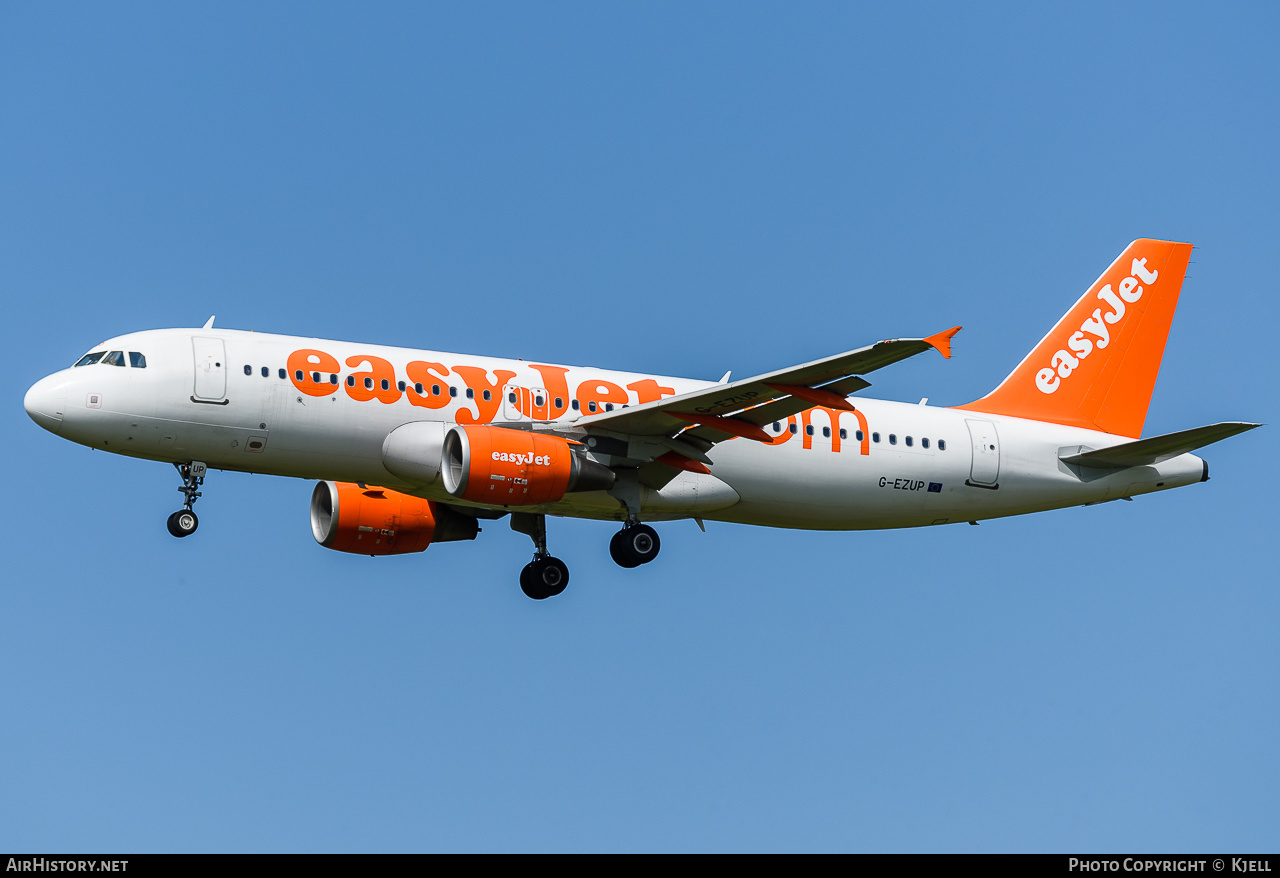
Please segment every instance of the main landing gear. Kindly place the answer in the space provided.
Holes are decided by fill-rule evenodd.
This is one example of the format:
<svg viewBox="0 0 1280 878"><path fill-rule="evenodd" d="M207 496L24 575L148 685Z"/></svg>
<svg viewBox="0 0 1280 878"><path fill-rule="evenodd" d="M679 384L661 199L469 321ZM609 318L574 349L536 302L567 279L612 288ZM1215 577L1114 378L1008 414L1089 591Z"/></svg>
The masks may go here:
<svg viewBox="0 0 1280 878"><path fill-rule="evenodd" d="M533 560L523 568L520 574L520 585L523 592L531 599L542 600L562 593L569 582L569 571L563 561L551 556L547 550L546 537L545 514L521 513L512 513L510 522L513 530L529 535L534 542L535 550Z"/></svg>
<svg viewBox="0 0 1280 878"><path fill-rule="evenodd" d="M512 512L510 519L511 529L528 535L534 541L535 550L533 560L520 572L520 586L524 593L532 599L541 600L561 594L569 582L569 571L563 561L551 556L547 550L545 514ZM616 563L625 568L633 568L651 561L659 554L660 540L654 528L632 520L610 540L610 553Z"/></svg>
<svg viewBox="0 0 1280 878"><path fill-rule="evenodd" d="M199 489L203 482L207 470L206 463L199 461L194 461L189 464L174 464L183 480L183 484L178 490L185 495L184 508L174 513L167 519L167 529L173 536L181 538L194 533L198 526L198 519L192 508L196 500L202 493Z"/></svg>
<svg viewBox="0 0 1280 878"><path fill-rule="evenodd" d="M652 527L632 521L627 524L610 539L610 555L618 565L625 568L633 568L651 561L657 557L660 549L660 540L658 534Z"/></svg>

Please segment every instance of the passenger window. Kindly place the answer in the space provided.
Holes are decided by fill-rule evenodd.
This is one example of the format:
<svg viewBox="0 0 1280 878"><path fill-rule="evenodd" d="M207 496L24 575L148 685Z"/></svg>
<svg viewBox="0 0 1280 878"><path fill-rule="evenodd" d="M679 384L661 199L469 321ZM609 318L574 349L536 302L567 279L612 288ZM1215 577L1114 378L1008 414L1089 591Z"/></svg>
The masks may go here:
<svg viewBox="0 0 1280 878"><path fill-rule="evenodd" d="M563 407L563 402L562 398L558 397L554 399L554 408L559 409Z"/></svg>
<svg viewBox="0 0 1280 878"><path fill-rule="evenodd" d="M491 391L487 390L483 390L482 396L484 401L491 401Z"/></svg>
<svg viewBox="0 0 1280 878"><path fill-rule="evenodd" d="M877 432L872 432L872 443L880 443L880 434Z"/></svg>
<svg viewBox="0 0 1280 878"><path fill-rule="evenodd" d="M612 403L606 403L605 406L605 410L608 411L612 411L614 407Z"/></svg>
<svg viewBox="0 0 1280 878"><path fill-rule="evenodd" d="M830 427L823 427L823 436L829 439L831 435L831 431Z"/></svg>
<svg viewBox="0 0 1280 878"><path fill-rule="evenodd" d="M534 405L540 407L544 405L544 397L539 394L535 396Z"/></svg>
<svg viewBox="0 0 1280 878"><path fill-rule="evenodd" d="M798 425L792 422L789 426L789 432L794 435L798 433Z"/></svg>
<svg viewBox="0 0 1280 878"><path fill-rule="evenodd" d="M337 374L330 373L329 378L329 383L332 385L338 385L338 378Z"/></svg>
<svg viewBox="0 0 1280 878"><path fill-rule="evenodd" d="M253 371L251 365L245 365L243 371L246 376L251 376Z"/></svg>
<svg viewBox="0 0 1280 878"><path fill-rule="evenodd" d="M782 430L780 422L773 422L772 428L775 433L781 433Z"/></svg>
<svg viewBox="0 0 1280 878"><path fill-rule="evenodd" d="M588 402L588 412L592 413L596 412L597 408L597 404L594 400Z"/></svg>
<svg viewBox="0 0 1280 878"><path fill-rule="evenodd" d="M441 395L441 387L437 384L433 384L431 390L431 394L437 396Z"/></svg>
<svg viewBox="0 0 1280 878"><path fill-rule="evenodd" d="M417 394L422 395L424 391L423 385L420 383L415 383L414 389Z"/></svg>
<svg viewBox="0 0 1280 878"><path fill-rule="evenodd" d="M856 441L860 442L864 440L864 434L862 430L858 430L855 434Z"/></svg>
<svg viewBox="0 0 1280 878"><path fill-rule="evenodd" d="M269 371L268 367L261 367L261 376L265 378L269 377Z"/></svg>
<svg viewBox="0 0 1280 878"><path fill-rule="evenodd" d="M364 385L366 389L373 389L373 379L370 377L364 377Z"/></svg>
<svg viewBox="0 0 1280 878"><path fill-rule="evenodd" d="M355 387L355 379L353 375L348 375L346 382L348 387Z"/></svg>
<svg viewBox="0 0 1280 878"><path fill-rule="evenodd" d="M380 383L381 389L385 391L390 389L389 379L382 379Z"/></svg>
<svg viewBox="0 0 1280 878"><path fill-rule="evenodd" d="M946 444L945 440L940 439L938 442L938 448L941 452L946 450Z"/></svg>
<svg viewBox="0 0 1280 878"><path fill-rule="evenodd" d="M146 368L146 358L141 352L129 352L129 360L132 368Z"/></svg>
<svg viewBox="0 0 1280 878"><path fill-rule="evenodd" d="M317 384L321 384L320 373L314 371L311 376L313 383Z"/></svg>
<svg viewBox="0 0 1280 878"><path fill-rule="evenodd" d="M571 402L572 409L576 411L580 409L580 404L579 400L575 399Z"/></svg>
<svg viewBox="0 0 1280 878"><path fill-rule="evenodd" d="M922 448L927 449L929 448L929 439L926 437L922 437L921 442Z"/></svg>
<svg viewBox="0 0 1280 878"><path fill-rule="evenodd" d="M474 389L469 387L466 391L466 399L474 399Z"/></svg>
<svg viewBox="0 0 1280 878"><path fill-rule="evenodd" d="M889 444L896 445L897 439L896 434L889 434Z"/></svg>
<svg viewBox="0 0 1280 878"><path fill-rule="evenodd" d="M805 428L806 435L810 436L814 436L814 429L812 425L806 425Z"/></svg>
<svg viewBox="0 0 1280 878"><path fill-rule="evenodd" d="M913 447L913 437L909 436L905 436L905 443L907 447Z"/></svg>
<svg viewBox="0 0 1280 878"><path fill-rule="evenodd" d="M842 428L839 432L840 439L848 439L847 430Z"/></svg>
<svg viewBox="0 0 1280 878"><path fill-rule="evenodd" d="M280 379L284 380L287 376L286 370L283 368L278 369L278 375Z"/></svg>
<svg viewBox="0 0 1280 878"><path fill-rule="evenodd" d="M98 352L90 353L85 356L75 364L75 367L85 366L95 364L99 362L105 354L105 352L100 351Z"/></svg>
<svg viewBox="0 0 1280 878"><path fill-rule="evenodd" d="M457 393L456 387L450 386L449 389L449 396L456 399Z"/></svg>
<svg viewBox="0 0 1280 878"><path fill-rule="evenodd" d="M122 351L112 351L102 360L103 364L123 367L125 365L124 356Z"/></svg>
<svg viewBox="0 0 1280 878"><path fill-rule="evenodd" d="M298 383L303 381L303 372L300 370L295 370L295 379Z"/></svg>
<svg viewBox="0 0 1280 878"><path fill-rule="evenodd" d="M508 394L508 402L514 405L517 401L517 394L513 391Z"/></svg>

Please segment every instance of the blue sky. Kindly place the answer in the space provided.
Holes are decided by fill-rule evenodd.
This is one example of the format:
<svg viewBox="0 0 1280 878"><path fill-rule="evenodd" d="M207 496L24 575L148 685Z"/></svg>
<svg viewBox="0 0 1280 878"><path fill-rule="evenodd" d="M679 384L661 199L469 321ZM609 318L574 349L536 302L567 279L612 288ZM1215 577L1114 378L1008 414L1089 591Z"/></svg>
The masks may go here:
<svg viewBox="0 0 1280 878"><path fill-rule="evenodd" d="M608 560L609 524L552 520L549 539L573 577L560 599L532 603L515 585L530 544L497 521L475 543L438 545L412 557L370 559L330 553L313 544L306 517L310 483L218 472L207 481L198 535L179 543L163 527L180 500L170 467L95 453L40 431L20 408L25 388L107 336L150 327L218 325L717 379L775 368L877 341L964 325L951 361L926 355L875 374L868 396L959 405L993 388L1132 238L1165 237L1197 244L1145 431L1150 435L1222 420L1277 421L1274 370L1278 18L1274 5L1084 4L1053 10L1016 5L522 4L6 4L0 10L0 281L12 383L3 412L5 582L0 588L0 849L64 851L817 850L860 851L1274 851L1280 838L1280 656L1270 463L1280 451L1272 426L1209 448L1211 482L1133 501L985 523L901 532L811 533L666 523L660 560L628 572Z"/></svg>

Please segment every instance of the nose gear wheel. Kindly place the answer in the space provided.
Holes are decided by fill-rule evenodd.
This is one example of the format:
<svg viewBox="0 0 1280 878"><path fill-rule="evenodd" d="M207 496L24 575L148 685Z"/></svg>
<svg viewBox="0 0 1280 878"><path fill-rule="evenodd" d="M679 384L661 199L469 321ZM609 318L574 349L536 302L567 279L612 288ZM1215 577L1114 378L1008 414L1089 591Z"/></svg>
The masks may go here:
<svg viewBox="0 0 1280 878"><path fill-rule="evenodd" d="M198 519L193 511L185 509L172 513L167 520L167 528L171 535L181 538L194 533L198 526Z"/></svg>

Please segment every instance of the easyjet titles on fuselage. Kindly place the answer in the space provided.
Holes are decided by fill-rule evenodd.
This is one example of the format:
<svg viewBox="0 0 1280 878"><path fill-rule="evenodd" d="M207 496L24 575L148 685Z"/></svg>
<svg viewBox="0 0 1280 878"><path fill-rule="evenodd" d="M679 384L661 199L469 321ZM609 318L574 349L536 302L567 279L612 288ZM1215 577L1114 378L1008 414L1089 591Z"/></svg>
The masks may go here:
<svg viewBox="0 0 1280 878"><path fill-rule="evenodd" d="M448 378L456 374L470 391L465 402L476 404L477 414L463 407L454 416L459 424L493 424L502 405L504 387L513 396L506 400L526 419L553 421L570 412L588 414L610 411L616 406L653 402L676 395L675 389L650 378L621 384L594 376L578 382L574 397L568 393L568 366L528 363L528 367L538 372L547 386L537 390L513 385L515 371L457 364L451 369L442 363L418 360L407 362L403 374L415 380L412 384L399 380L392 361L369 353L345 357L346 366L362 370L348 373L343 381L338 358L322 350L306 348L293 351L287 357L287 377L298 391L313 397L328 397L342 390L354 401L392 404L404 398L412 405L432 409L444 408L455 401ZM780 432L766 444L781 445L802 434L802 448L813 448L814 416L820 413L826 418L825 435L831 438L830 451L841 452L844 442L853 436L860 455L869 455L872 436L863 410L839 411L822 405L779 419ZM708 411L723 410L725 399L717 399L713 405L699 408ZM748 391L739 397L744 406L760 394ZM844 415L856 420L853 432L841 425Z"/></svg>

